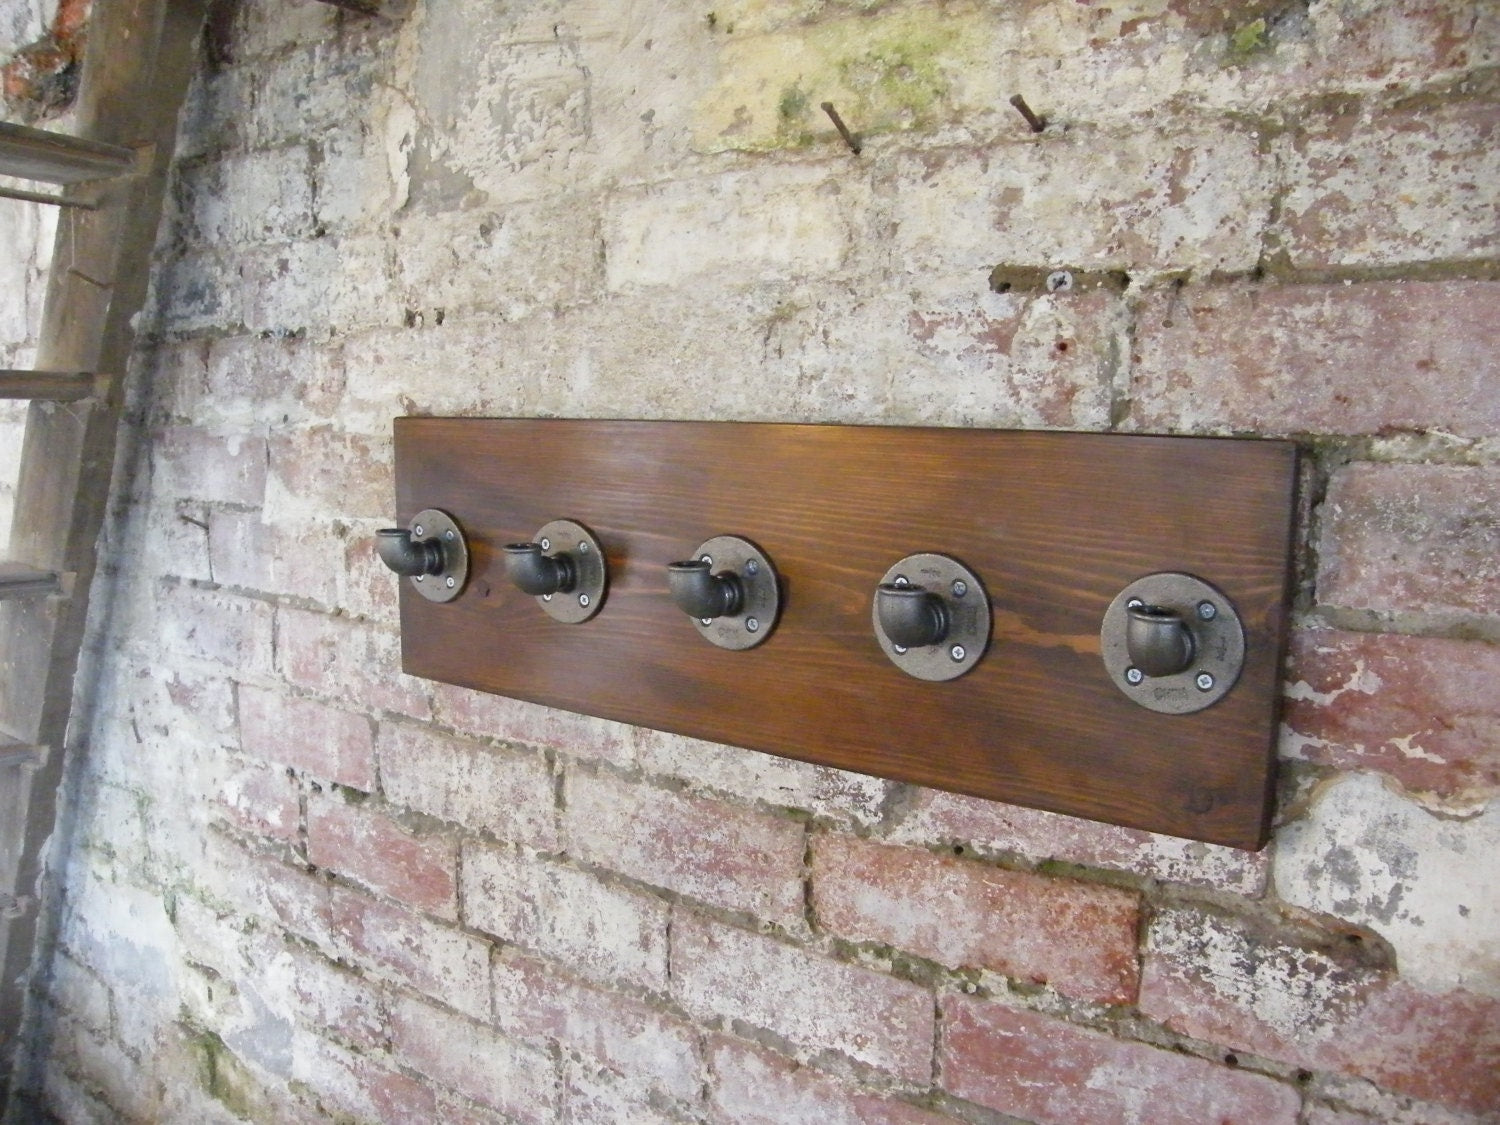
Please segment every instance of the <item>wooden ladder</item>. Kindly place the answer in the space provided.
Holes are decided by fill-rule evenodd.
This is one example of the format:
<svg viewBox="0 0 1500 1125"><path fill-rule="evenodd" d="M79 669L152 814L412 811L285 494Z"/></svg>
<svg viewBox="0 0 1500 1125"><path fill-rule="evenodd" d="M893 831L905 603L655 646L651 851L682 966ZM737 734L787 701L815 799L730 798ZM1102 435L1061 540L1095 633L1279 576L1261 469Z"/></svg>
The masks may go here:
<svg viewBox="0 0 1500 1125"><path fill-rule="evenodd" d="M0 398L30 399L9 549L0 563L0 1113L9 1101L18 1058L18 1040L47 889L41 881L57 819L65 747L86 751L87 726L69 732L75 677L114 462L123 397L122 376L134 343L132 319L144 302L180 108L192 73L204 0L95 0L76 110L77 137L0 124L0 173L61 186L57 194L4 190L0 194L62 206L39 337L37 371L0 370Z"/></svg>

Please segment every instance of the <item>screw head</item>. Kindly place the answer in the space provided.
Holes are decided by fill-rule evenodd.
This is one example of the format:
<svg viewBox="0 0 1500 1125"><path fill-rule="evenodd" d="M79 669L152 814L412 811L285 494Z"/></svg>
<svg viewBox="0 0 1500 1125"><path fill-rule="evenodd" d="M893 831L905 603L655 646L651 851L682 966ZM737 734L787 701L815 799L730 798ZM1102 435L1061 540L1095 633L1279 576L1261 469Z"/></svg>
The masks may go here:
<svg viewBox="0 0 1500 1125"><path fill-rule="evenodd" d="M711 566L713 563L713 558L707 554L700 555L700 561Z"/></svg>
<svg viewBox="0 0 1500 1125"><path fill-rule="evenodd" d="M545 602L550 602L553 598L553 594L545 594L541 595L541 599Z"/></svg>
<svg viewBox="0 0 1500 1125"><path fill-rule="evenodd" d="M1141 608L1144 604L1143 600L1138 597L1132 597L1127 600L1126 605L1127 609L1134 609Z"/></svg>
<svg viewBox="0 0 1500 1125"><path fill-rule="evenodd" d="M1217 608L1212 602L1204 600L1197 604L1197 613L1199 618L1204 621L1210 621L1216 618L1217 614Z"/></svg>
<svg viewBox="0 0 1500 1125"><path fill-rule="evenodd" d="M551 545L550 539L547 537L542 537L539 541L539 546L544 550L550 549Z"/></svg>
<svg viewBox="0 0 1500 1125"><path fill-rule="evenodd" d="M900 656L905 654L909 651L905 646L895 645L893 643L893 651Z"/></svg>
<svg viewBox="0 0 1500 1125"><path fill-rule="evenodd" d="M704 626L711 626L713 619L705 617L700 619L700 623Z"/></svg>
<svg viewBox="0 0 1500 1125"><path fill-rule="evenodd" d="M962 598L967 595L968 589L967 584L961 579L957 579L953 581L951 588L954 597L958 598Z"/></svg>
<svg viewBox="0 0 1500 1125"><path fill-rule="evenodd" d="M759 566L758 561L754 559L750 559L745 562L744 569L746 576L753 577L759 573Z"/></svg>
<svg viewBox="0 0 1500 1125"><path fill-rule="evenodd" d="M415 575L415 580L420 583L425 580L426 575Z"/></svg>
<svg viewBox="0 0 1500 1125"><path fill-rule="evenodd" d="M449 529L444 532L444 540L452 542L456 537L455 531L453 529Z"/></svg>
<svg viewBox="0 0 1500 1125"><path fill-rule="evenodd" d="M589 542L585 541L579 541L577 548L579 554L588 554L590 550Z"/></svg>
<svg viewBox="0 0 1500 1125"><path fill-rule="evenodd" d="M1132 685L1138 685L1144 680L1144 673L1138 668L1131 666L1126 669L1124 674L1126 681Z"/></svg>
<svg viewBox="0 0 1500 1125"><path fill-rule="evenodd" d="M748 617L745 622L745 626L748 632L753 633L758 632L760 625L758 619L753 617Z"/></svg>
<svg viewBox="0 0 1500 1125"><path fill-rule="evenodd" d="M1198 689L1205 692L1212 690L1215 685L1215 680L1211 673L1205 672L1200 672L1195 679L1195 683Z"/></svg>
<svg viewBox="0 0 1500 1125"><path fill-rule="evenodd" d="M591 603L591 599L587 593L580 593L578 599L580 606L587 608Z"/></svg>
<svg viewBox="0 0 1500 1125"><path fill-rule="evenodd" d="M894 577L893 582L894 585L900 587L905 587L909 585L909 579L904 575L899 574Z"/></svg>
<svg viewBox="0 0 1500 1125"><path fill-rule="evenodd" d="M962 662L966 657L967 653L964 646L955 644L950 649L950 656L953 661L958 662Z"/></svg>
<svg viewBox="0 0 1500 1125"><path fill-rule="evenodd" d="M424 527L419 524L413 527L412 532L415 537L420 538L424 535Z"/></svg>
<svg viewBox="0 0 1500 1125"><path fill-rule="evenodd" d="M456 579L452 576L448 576L445 580L445 584L447 588L453 588L456 584Z"/></svg>
<svg viewBox="0 0 1500 1125"><path fill-rule="evenodd" d="M1046 280L1046 287L1049 292L1063 292L1070 291L1073 287L1073 275L1067 270L1058 270L1049 274Z"/></svg>

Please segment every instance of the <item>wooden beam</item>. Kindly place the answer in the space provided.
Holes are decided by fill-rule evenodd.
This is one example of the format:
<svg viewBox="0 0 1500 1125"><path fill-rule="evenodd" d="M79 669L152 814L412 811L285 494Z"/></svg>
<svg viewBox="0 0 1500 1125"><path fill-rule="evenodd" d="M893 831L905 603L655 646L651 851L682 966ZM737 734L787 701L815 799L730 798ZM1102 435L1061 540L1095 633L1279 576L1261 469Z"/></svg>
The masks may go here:
<svg viewBox="0 0 1500 1125"><path fill-rule="evenodd" d="M0 743L0 769L17 766L39 765L48 756L45 747L22 743Z"/></svg>
<svg viewBox="0 0 1500 1125"><path fill-rule="evenodd" d="M0 123L0 174L59 184L71 184L117 176L131 172L135 165L135 153L128 147L31 128L11 123Z"/></svg>
<svg viewBox="0 0 1500 1125"><path fill-rule="evenodd" d="M28 597L47 596L59 593L63 590L60 577L56 572L39 570L14 563L0 563L0 600Z"/></svg>
<svg viewBox="0 0 1500 1125"><path fill-rule="evenodd" d="M96 391L96 376L89 372L38 371L0 369L0 399L27 399L59 402L80 400L94 395Z"/></svg>
<svg viewBox="0 0 1500 1125"><path fill-rule="evenodd" d="M48 843L59 830L57 811L64 760L85 746L89 717L83 714L68 740L76 671L115 455L123 395L121 380L110 380L100 395L71 402L35 402L28 414L12 529L11 554L36 568L76 576L72 597L0 601L0 728L17 741L56 748L37 766L0 768L0 894L27 906L0 918L0 1119L12 1098L34 1085L34 1075L17 1072L18 1046L34 961L45 968L51 956L49 903L57 892L43 881ZM38 347L38 368L61 372L124 371L135 342L132 320L143 304L182 101L191 77L205 12L204 0L94 0L75 118L79 139L62 141L6 126L7 153L33 160L22 174L50 173L62 183L111 176L87 189L98 210L70 210L59 220ZM60 836L51 850L64 852L68 841Z"/></svg>

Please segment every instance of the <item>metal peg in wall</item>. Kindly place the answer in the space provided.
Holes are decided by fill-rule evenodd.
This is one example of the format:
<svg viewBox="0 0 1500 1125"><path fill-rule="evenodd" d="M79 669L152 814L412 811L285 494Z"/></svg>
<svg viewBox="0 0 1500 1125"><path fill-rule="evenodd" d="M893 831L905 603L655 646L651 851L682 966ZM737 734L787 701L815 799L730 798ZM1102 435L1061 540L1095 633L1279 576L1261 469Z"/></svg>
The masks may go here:
<svg viewBox="0 0 1500 1125"><path fill-rule="evenodd" d="M395 573L410 578L412 586L423 596L435 602L448 602L458 597L466 585L469 569L467 545L461 530L451 516L437 509L427 509L418 513L407 528L384 528L377 531L376 546L380 559Z"/></svg>
<svg viewBox="0 0 1500 1125"><path fill-rule="evenodd" d="M991 615L988 597L976 574L955 559L939 554L924 553L905 557L888 570L876 590L873 607L874 631L883 651L900 669L917 678L943 682L962 675L977 665L987 645L991 629Z"/></svg>
<svg viewBox="0 0 1500 1125"><path fill-rule="evenodd" d="M718 647L741 651L765 642L779 617L780 593L777 573L769 558L750 541L734 536L717 536L701 544L690 559L668 564L668 586L674 604L691 618L701 635Z"/></svg>
<svg viewBox="0 0 1500 1125"><path fill-rule="evenodd" d="M1101 649L1108 676L1125 695L1146 709L1169 714L1185 714L1202 710L1224 696L1236 684L1246 655L1243 627L1235 608L1221 591L1191 575L1163 571L1130 583L1111 603L1101 627Z"/></svg>
<svg viewBox="0 0 1500 1125"><path fill-rule="evenodd" d="M511 582L524 593L535 597L542 610L558 621L569 624L583 623L599 612L607 592L608 573L603 548L596 536L582 524L569 520L555 520L544 525L530 542L509 544L504 547L506 573Z"/></svg>

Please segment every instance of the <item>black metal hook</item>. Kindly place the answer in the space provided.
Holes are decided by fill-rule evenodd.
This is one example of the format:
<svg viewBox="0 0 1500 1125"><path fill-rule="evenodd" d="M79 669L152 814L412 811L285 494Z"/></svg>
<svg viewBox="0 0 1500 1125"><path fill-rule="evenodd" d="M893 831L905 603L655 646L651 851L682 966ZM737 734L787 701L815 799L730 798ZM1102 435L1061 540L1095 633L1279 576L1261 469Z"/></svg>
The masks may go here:
<svg viewBox="0 0 1500 1125"><path fill-rule="evenodd" d="M711 563L699 559L675 562L668 564L668 585L673 602L688 616L701 620L739 614L744 598L743 587L739 578L730 572L711 574Z"/></svg>

